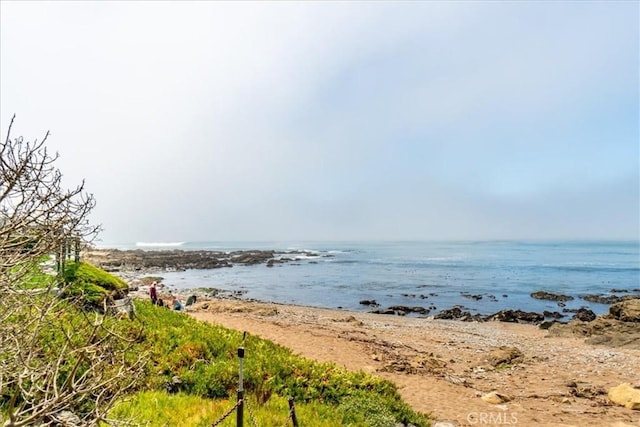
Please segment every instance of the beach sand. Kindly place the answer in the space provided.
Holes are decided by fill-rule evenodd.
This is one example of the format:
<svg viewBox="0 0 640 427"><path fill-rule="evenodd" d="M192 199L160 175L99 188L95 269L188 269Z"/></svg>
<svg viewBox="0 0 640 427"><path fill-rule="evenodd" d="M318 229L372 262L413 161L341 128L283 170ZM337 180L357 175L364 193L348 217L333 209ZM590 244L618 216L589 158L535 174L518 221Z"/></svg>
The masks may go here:
<svg viewBox="0 0 640 427"><path fill-rule="evenodd" d="M531 325L494 322L480 323L434 320L235 300L208 299L199 301L187 312L194 318L256 335L289 348L301 356L323 362L331 362L351 370L363 370L394 382L403 398L414 410L431 414L433 419L445 426L509 425L528 426L640 426L640 412L612 405L606 394L609 388L625 382L640 386L640 351L587 345L582 339L550 337L547 332ZM493 391L512 399L498 404L487 403L481 397Z"/></svg>

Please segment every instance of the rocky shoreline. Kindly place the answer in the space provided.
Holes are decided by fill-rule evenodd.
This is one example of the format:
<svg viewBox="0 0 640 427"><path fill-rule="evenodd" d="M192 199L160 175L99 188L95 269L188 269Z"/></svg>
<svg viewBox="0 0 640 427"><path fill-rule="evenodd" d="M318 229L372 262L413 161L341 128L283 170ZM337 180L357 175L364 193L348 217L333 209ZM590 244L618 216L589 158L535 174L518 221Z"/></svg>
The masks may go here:
<svg viewBox="0 0 640 427"><path fill-rule="evenodd" d="M115 273L122 272L139 272L150 273L162 271L183 271L189 269L207 269L228 268L237 265L251 265L264 264L268 267L299 260L303 257L318 256L315 252L307 251L243 250L227 252L221 251L199 250L188 251L180 250L160 250L148 251L140 249L136 250L102 249L89 248L82 253L82 259L106 271ZM328 253L323 257L331 257Z"/></svg>
<svg viewBox="0 0 640 427"><path fill-rule="evenodd" d="M589 345L575 336L561 337L528 324L496 322L462 322L402 316L384 316L368 313L231 299L202 299L186 312L197 319L255 334L289 348L297 353L321 362L331 362L352 370L362 370L393 381L404 399L416 410L433 414L433 426L480 426L480 414L492 414L494 424L531 426L558 427L630 427L636 425L640 379L637 368L640 354L637 350ZM621 390L625 396L615 395Z"/></svg>
<svg viewBox="0 0 640 427"><path fill-rule="evenodd" d="M489 316L476 316L459 306L430 315L435 306L391 306L382 310L375 300L361 300L362 306L371 312L358 312L255 301L247 297L242 290L208 289L176 290L160 284L158 295L167 300L176 294L184 303L190 295L197 295L197 302L187 307L187 314L201 320L256 334L285 346L306 357L376 374L394 382L405 400L416 410L433 413L435 425L450 426L478 425L481 414L507 416L519 425L590 427L635 425L640 385L637 369L640 346L640 300L630 292L615 292L616 299L605 316L596 316L579 309L568 311L562 305L571 297L544 291L532 293L530 297L555 301L558 311L534 314L516 310L504 310ZM162 254L139 251L110 251L85 256L84 260L109 269L129 282L133 298L148 298L148 285L154 281L162 282L162 272L198 265L225 265L223 261L198 264L196 253L186 255L180 251ZM310 253L279 253L268 251L244 251L220 256L233 266L253 261L265 267L273 259L304 257L309 262ZM492 300L489 296L468 294L465 298ZM625 395L619 400L614 392L626 385ZM559 322L570 314L576 317L567 323ZM601 295L607 301L614 301L609 295ZM377 311L386 311L388 315L373 314ZM634 393L632 402L627 397L628 393Z"/></svg>
<svg viewBox="0 0 640 427"><path fill-rule="evenodd" d="M573 296L553 293L541 290L530 294L531 298L557 302L558 311L546 311L540 312L506 309L487 315L473 314L462 305L440 310L435 314L430 314L437 309L433 304L426 307L419 305L394 305L382 309L375 300L361 300L360 305L372 308L368 312L374 314L417 317L468 322L497 322L520 323L537 325L542 329L549 329L551 334L591 337L593 342L640 348L640 290L612 289L610 295L593 294L580 296L584 301L610 305L608 314L598 316L586 307L571 309L565 307L565 302L574 300ZM162 282L162 277L149 276L167 271L182 271L188 269L203 269L230 268L236 265L264 265L268 267L304 260L308 261L321 255L308 251L248 250L227 252L206 250L196 251L170 250L147 251L143 250L94 249L83 251L83 260L122 277L130 283L133 289L147 285L152 281ZM245 299L243 290L232 291L212 288L192 291L204 297L241 300ZM492 301L497 298L493 295L476 295L461 293L462 297L474 300L486 299ZM402 296L424 300L436 294L422 295L408 295ZM139 279L143 276L147 276L144 281Z"/></svg>

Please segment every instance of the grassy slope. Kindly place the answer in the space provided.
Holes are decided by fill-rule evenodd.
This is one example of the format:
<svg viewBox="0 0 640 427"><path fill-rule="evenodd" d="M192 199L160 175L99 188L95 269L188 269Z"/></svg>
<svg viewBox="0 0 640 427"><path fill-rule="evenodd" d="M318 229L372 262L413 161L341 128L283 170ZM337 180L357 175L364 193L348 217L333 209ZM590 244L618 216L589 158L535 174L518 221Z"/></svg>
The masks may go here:
<svg viewBox="0 0 640 427"><path fill-rule="evenodd" d="M243 343L241 332L197 321L185 314L152 305L146 301L136 301L137 316L134 321L110 319L110 323L117 322L121 336L139 337L132 354L149 354L149 360L137 392L121 402L112 412L112 417L133 419L147 426L179 425L188 427L210 425L235 404L238 376L237 347L245 347L244 384L249 407L259 426L281 426L286 424L289 412L287 398L293 396L300 424L307 427L344 425L381 427L394 426L399 422L427 427L428 421L425 416L414 413L401 399L392 383L361 372L355 373L328 363L318 363L293 355L291 351L266 340L249 335ZM65 291L65 296L79 296L85 298L85 307L96 306L110 293L120 293L128 287L121 279L86 263L69 263L65 271L65 281L70 284ZM56 320L63 328L73 327L75 316L83 316L70 306L63 319ZM165 390L174 377L179 377L181 382L171 395ZM34 275L30 282L42 282L52 279L48 276ZM53 333L49 343L43 342L43 348L55 348L57 343ZM235 415L231 415L222 425L235 425ZM138 336L141 322L144 327L142 336ZM54 350L49 357L56 357Z"/></svg>
<svg viewBox="0 0 640 427"><path fill-rule="evenodd" d="M380 426L393 425L397 422L411 423L417 426L428 425L426 417L414 413L401 399L392 383L362 372L354 373L329 363L318 363L293 355L291 351L266 340L249 335L243 343L241 332L197 321L184 314L154 306L144 300L137 303L138 318L145 324L145 340L143 345L152 357L141 393L155 393L135 396L133 400L120 406L114 413L120 416L136 414L138 421L152 422L150 425L164 425L164 416L158 416L158 408L171 408L171 413L182 420L181 425L208 425L233 404L237 387L238 367L237 347L245 347L244 384L252 408L261 425L282 425L288 413L286 397L294 398L301 423L306 426L365 425ZM180 378L179 393L172 396L163 391L175 375ZM192 423L187 421L194 410L202 415Z"/></svg>

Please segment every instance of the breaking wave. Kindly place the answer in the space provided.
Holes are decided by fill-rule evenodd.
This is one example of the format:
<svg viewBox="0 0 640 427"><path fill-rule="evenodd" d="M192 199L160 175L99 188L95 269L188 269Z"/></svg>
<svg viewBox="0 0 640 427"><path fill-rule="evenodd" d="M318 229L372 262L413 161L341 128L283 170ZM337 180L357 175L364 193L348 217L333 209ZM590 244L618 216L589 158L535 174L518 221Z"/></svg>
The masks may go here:
<svg viewBox="0 0 640 427"><path fill-rule="evenodd" d="M185 242L136 242L136 247L175 247L184 245Z"/></svg>

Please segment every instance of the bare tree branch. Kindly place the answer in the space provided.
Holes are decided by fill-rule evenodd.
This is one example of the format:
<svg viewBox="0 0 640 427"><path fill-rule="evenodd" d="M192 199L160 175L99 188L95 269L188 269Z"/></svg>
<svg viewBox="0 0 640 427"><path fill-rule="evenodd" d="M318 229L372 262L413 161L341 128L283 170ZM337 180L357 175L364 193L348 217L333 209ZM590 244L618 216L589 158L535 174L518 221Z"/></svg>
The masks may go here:
<svg viewBox="0 0 640 427"><path fill-rule="evenodd" d="M77 425L96 425L104 419L116 399L132 387L145 366L146 355L130 355L137 337L129 337L132 330L143 331L140 325L134 327L103 313L83 311L81 300L62 300L51 290L65 286L60 276L33 275L39 271L42 260L54 254L63 255L70 240L90 243L100 230L100 226L91 225L87 217L95 206L94 195L86 193L84 181L73 189L62 188L62 173L54 166L59 154L51 156L44 145L50 132L40 141L29 142L20 137L11 139L15 115L11 120L6 138L0 149L0 324L0 408L0 422L6 427L34 425L71 425L69 421L60 421L70 414L77 419ZM31 283L34 277L38 277L38 283Z"/></svg>

